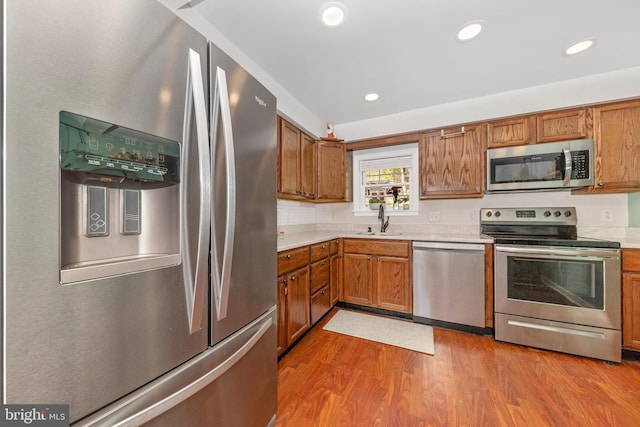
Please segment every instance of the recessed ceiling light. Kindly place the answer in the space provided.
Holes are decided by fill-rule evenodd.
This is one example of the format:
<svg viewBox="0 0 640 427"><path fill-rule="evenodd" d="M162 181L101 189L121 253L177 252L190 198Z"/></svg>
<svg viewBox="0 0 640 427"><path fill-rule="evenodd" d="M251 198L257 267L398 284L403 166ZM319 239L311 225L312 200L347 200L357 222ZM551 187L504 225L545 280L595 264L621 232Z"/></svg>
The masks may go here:
<svg viewBox="0 0 640 427"><path fill-rule="evenodd" d="M371 102L375 101L379 99L379 94L375 93L370 93L366 95L365 96L365 100Z"/></svg>
<svg viewBox="0 0 640 427"><path fill-rule="evenodd" d="M595 42L595 39L585 39L573 44L566 49L565 48L564 54L568 56L576 54L581 52L593 46Z"/></svg>
<svg viewBox="0 0 640 427"><path fill-rule="evenodd" d="M320 9L319 14L322 25L328 28L336 28L340 26L344 23L346 16L347 11L345 6L341 3L337 2L330 2L323 5Z"/></svg>
<svg viewBox="0 0 640 427"><path fill-rule="evenodd" d="M461 41L467 41L472 39L476 37L482 30L482 26L481 22L477 21L468 24L461 28L458 33L457 38Z"/></svg>

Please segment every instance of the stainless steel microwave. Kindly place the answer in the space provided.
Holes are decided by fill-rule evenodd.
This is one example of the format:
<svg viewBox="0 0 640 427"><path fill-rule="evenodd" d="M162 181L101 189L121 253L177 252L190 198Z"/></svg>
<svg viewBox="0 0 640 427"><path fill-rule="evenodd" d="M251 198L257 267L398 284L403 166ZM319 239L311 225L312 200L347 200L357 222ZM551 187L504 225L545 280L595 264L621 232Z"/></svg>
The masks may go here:
<svg viewBox="0 0 640 427"><path fill-rule="evenodd" d="M500 191L545 190L578 188L593 185L594 181L594 162L593 158L594 144L592 139L576 140L511 147L504 147L488 149L486 158L487 166L487 192Z"/></svg>

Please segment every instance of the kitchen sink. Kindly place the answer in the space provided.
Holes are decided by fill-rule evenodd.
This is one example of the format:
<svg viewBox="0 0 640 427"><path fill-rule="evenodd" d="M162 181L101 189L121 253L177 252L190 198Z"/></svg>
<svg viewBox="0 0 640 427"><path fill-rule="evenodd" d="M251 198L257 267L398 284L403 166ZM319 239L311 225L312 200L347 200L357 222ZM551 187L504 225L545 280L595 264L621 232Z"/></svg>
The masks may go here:
<svg viewBox="0 0 640 427"><path fill-rule="evenodd" d="M374 235L377 233L373 232L357 232L354 234L363 235Z"/></svg>

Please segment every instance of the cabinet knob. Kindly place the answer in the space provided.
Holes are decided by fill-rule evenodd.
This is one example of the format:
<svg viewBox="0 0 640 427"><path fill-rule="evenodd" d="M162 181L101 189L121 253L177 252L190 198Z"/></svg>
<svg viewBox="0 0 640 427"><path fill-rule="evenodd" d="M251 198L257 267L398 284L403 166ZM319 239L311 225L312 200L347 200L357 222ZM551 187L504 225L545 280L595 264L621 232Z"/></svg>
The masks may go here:
<svg viewBox="0 0 640 427"><path fill-rule="evenodd" d="M289 278L291 279L289 280L294 281L296 277L294 275Z"/></svg>
<svg viewBox="0 0 640 427"><path fill-rule="evenodd" d="M603 187L604 185L604 183L603 182L599 182L598 185L599 187Z"/></svg>
<svg viewBox="0 0 640 427"><path fill-rule="evenodd" d="M377 260L380 261L380 257L378 255Z"/></svg>
<svg viewBox="0 0 640 427"><path fill-rule="evenodd" d="M371 260L371 256L369 254L367 257L368 260Z"/></svg>
<svg viewBox="0 0 640 427"><path fill-rule="evenodd" d="M291 259L291 255L289 254L287 254L286 257L287 260L290 260Z"/></svg>
<svg viewBox="0 0 640 427"><path fill-rule="evenodd" d="M325 261L322 261L321 264L323 267L325 265Z"/></svg>
<svg viewBox="0 0 640 427"><path fill-rule="evenodd" d="M327 247L324 245L322 245L321 248L324 249Z"/></svg>

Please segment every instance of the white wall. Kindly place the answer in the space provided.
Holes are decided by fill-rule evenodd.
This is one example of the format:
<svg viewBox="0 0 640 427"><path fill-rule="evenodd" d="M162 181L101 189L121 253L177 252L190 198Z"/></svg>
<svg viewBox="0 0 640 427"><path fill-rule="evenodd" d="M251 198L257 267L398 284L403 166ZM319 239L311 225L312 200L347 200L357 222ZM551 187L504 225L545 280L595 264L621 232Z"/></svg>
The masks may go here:
<svg viewBox="0 0 640 427"><path fill-rule="evenodd" d="M640 67L627 69L544 85L446 104L355 122L333 125L337 136L348 141L441 127L534 112L636 97L640 97Z"/></svg>

